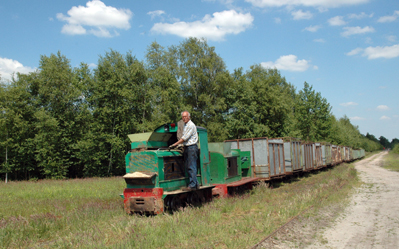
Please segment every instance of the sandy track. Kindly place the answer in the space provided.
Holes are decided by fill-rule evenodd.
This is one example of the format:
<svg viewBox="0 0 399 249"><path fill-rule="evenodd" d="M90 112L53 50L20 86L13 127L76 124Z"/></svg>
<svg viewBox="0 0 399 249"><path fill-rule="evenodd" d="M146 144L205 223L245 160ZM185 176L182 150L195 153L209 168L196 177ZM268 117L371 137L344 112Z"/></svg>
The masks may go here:
<svg viewBox="0 0 399 249"><path fill-rule="evenodd" d="M383 159L387 152L381 152L381 153L360 161L355 164L355 168L358 170L360 178L364 183L351 198L350 204L343 211L340 206L327 207L325 210L320 210L317 216L308 218L300 217L292 222L286 227L272 238L258 246L258 248L306 248L310 249L321 248L399 248L399 173L395 172L389 171L381 167Z"/></svg>
<svg viewBox="0 0 399 249"><path fill-rule="evenodd" d="M399 248L399 174L395 172L389 171L381 167L382 163L382 157L388 152L383 152L367 159L357 162L355 166L359 173L361 180L366 183L352 198L351 205L347 208L342 216L329 228L323 234L323 243L318 242L308 247L309 248Z"/></svg>

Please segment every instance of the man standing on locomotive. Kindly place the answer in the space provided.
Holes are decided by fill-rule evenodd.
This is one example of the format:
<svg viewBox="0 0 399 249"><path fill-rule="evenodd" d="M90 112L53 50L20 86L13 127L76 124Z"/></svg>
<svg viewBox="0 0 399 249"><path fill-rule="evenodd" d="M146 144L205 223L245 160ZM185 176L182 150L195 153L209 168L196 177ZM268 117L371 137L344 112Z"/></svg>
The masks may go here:
<svg viewBox="0 0 399 249"><path fill-rule="evenodd" d="M183 189L187 191L194 190L199 188L199 184L197 180L197 168L198 150L197 141L198 143L198 138L196 126L190 119L190 114L188 111L182 112L182 119L184 123L183 135L177 142L169 147L175 147L180 144L184 143L182 144L185 146L184 151L185 166L187 170L189 178L189 183L188 187Z"/></svg>

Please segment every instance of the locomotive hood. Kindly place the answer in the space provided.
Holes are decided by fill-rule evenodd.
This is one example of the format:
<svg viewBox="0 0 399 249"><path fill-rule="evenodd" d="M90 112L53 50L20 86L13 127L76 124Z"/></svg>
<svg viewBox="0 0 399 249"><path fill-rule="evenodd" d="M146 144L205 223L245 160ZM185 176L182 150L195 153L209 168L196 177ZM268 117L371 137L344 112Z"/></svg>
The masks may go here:
<svg viewBox="0 0 399 249"><path fill-rule="evenodd" d="M155 149L159 148L166 147L170 144L170 139L174 136L176 136L177 128L176 123L169 123L159 127L152 132L132 134L128 136L131 142L131 149Z"/></svg>

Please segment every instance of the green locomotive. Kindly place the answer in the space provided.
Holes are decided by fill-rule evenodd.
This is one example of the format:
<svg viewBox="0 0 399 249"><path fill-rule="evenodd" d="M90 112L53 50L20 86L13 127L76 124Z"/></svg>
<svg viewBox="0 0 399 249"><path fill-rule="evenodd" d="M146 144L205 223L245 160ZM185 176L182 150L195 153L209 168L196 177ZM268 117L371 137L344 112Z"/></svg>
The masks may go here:
<svg viewBox="0 0 399 249"><path fill-rule="evenodd" d="M210 180L210 164L208 147L207 130L201 127L197 127L198 137L199 157L197 179L200 184L200 188L196 191L185 191L180 188L187 186L189 180L184 165L183 154L181 150L175 149L171 150L167 147L177 141L177 127L175 123L169 123L159 127L152 132L129 135L131 142L131 149L126 156L126 175L124 176L127 186L124 191L123 195L124 201L124 206L127 213L142 212L153 214L163 213L166 209L175 210L187 203L194 204L211 199L212 195L212 186Z"/></svg>
<svg viewBox="0 0 399 249"><path fill-rule="evenodd" d="M126 174L124 178L127 185L123 194L125 209L127 213L139 213L158 214L167 210L175 210L185 205L195 205L205 201L211 200L212 196L227 196L238 190L238 191L252 187L251 183L258 179L252 177L250 152L243 152L238 149L231 149L229 143L214 143L208 144L207 129L197 126L199 154L197 179L200 184L199 190L191 191L182 190L189 184L189 179L185 169L182 150L176 149L170 150L168 146L177 141L177 127L175 123L169 123L159 127L152 132L128 135L131 141L131 149L126 156Z"/></svg>

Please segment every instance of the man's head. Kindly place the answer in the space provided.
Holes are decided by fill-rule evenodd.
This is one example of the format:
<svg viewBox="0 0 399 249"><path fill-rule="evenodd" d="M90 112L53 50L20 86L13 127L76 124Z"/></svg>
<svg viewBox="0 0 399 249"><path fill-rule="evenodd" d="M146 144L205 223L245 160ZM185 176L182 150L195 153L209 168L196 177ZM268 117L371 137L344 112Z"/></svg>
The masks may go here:
<svg viewBox="0 0 399 249"><path fill-rule="evenodd" d="M185 122L183 123L187 123L190 119L190 113L188 111L184 111L180 114L182 115L182 120Z"/></svg>

